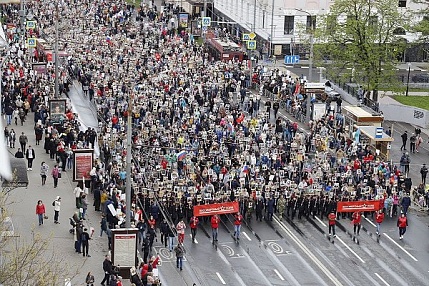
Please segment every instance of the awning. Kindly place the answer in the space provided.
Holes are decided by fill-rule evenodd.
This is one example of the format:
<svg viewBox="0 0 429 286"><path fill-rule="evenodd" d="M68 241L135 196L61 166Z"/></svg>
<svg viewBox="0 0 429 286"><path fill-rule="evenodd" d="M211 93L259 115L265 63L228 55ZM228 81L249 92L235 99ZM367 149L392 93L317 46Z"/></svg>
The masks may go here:
<svg viewBox="0 0 429 286"><path fill-rule="evenodd" d="M3 189L4 188L10 188L27 187L29 182L27 172L27 168L25 159L21 158L10 157L10 162L12 171L12 175L13 179L9 181L4 180L2 184Z"/></svg>

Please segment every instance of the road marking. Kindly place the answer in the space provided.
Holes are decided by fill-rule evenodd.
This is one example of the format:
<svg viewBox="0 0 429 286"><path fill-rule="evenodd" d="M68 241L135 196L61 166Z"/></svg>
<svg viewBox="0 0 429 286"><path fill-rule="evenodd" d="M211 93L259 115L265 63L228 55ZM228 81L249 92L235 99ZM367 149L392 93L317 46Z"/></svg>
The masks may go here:
<svg viewBox="0 0 429 286"><path fill-rule="evenodd" d="M365 217L365 220L369 222L372 226L376 227L376 226L372 221Z"/></svg>
<svg viewBox="0 0 429 286"><path fill-rule="evenodd" d="M247 234L247 232L246 234L243 230L242 234L250 241L251 241L251 239Z"/></svg>
<svg viewBox="0 0 429 286"><path fill-rule="evenodd" d="M281 275L277 269L274 269L274 271L283 282L285 280L283 276Z"/></svg>
<svg viewBox="0 0 429 286"><path fill-rule="evenodd" d="M219 272L216 272L216 274L223 285L226 285L226 283L222 277Z"/></svg>
<svg viewBox="0 0 429 286"><path fill-rule="evenodd" d="M316 216L316 220L325 227L327 227L327 226L321 219Z"/></svg>
<svg viewBox="0 0 429 286"><path fill-rule="evenodd" d="M198 244L198 242L195 238L194 241L194 243ZM190 234L191 240L192 238L192 234Z"/></svg>
<svg viewBox="0 0 429 286"><path fill-rule="evenodd" d="M342 243L349 251L363 263L365 263L365 261L353 250L339 237L338 236L334 239L336 239Z"/></svg>
<svg viewBox="0 0 429 286"><path fill-rule="evenodd" d="M374 273L386 286L390 286L390 284L385 281L378 273Z"/></svg>
<svg viewBox="0 0 429 286"><path fill-rule="evenodd" d="M416 262L419 261L405 249L400 245L386 233L383 233L384 235L398 247L402 250Z"/></svg>
<svg viewBox="0 0 429 286"><path fill-rule="evenodd" d="M301 249L318 267L323 272L324 272L327 277L332 281L334 285L341 286L342 286L342 284L329 269L327 269L325 265L302 243L292 232L290 229L281 222L274 215L274 218L277 223Z"/></svg>

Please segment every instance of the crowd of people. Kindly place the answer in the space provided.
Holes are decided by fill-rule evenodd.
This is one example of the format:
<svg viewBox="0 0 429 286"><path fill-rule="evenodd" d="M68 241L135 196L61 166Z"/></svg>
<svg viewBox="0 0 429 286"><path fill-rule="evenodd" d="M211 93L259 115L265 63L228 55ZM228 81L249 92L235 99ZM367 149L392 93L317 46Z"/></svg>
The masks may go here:
<svg viewBox="0 0 429 286"><path fill-rule="evenodd" d="M185 30L178 30L171 22L177 21L173 5L164 5L164 11L150 2L137 8L122 1L103 1L60 2L62 49L69 55L60 68L60 94L67 94L71 80L79 82L83 92L97 107L99 118L99 130L89 129L82 131L78 120L69 105L60 124L55 124L49 116L49 100L53 92L54 68L49 64L45 73L35 72L31 67L32 63L44 60L44 55L35 49L29 57L12 33L7 33L11 44L7 66L3 69L2 104L9 125L4 130L10 149L15 147L16 134L11 127L27 120L32 111L38 144L45 134L44 148L57 163L54 177L72 167L74 149L99 147L100 155L95 162L86 186L79 182L74 190L78 211L71 221L74 227L76 251L88 256L88 229L84 223L89 204L88 197L93 196L95 210L101 212L100 237L105 231L110 250L113 229L123 224L125 214L132 217L134 226L139 229L139 245L143 252L143 264L132 272L135 285L154 285L158 283L151 270L157 266L157 258L152 255L152 247L159 228L162 243L177 254L177 268L182 269L183 239L187 221L195 238L199 218L193 216L193 205L237 201L241 211L233 217L235 238L239 240L241 221L251 218L272 220L274 213L293 219L314 216L329 220L347 218L346 214L335 213L337 201L384 199L386 216L397 216L401 210L406 215L411 182L406 177L406 169L384 161L374 152L345 131L341 108L333 109L327 106L326 116L308 123L309 131L299 130L298 123L280 116L281 99L290 113L306 113L306 95L301 93L301 79L294 78L274 68L268 72L261 64L249 70L246 62L231 61L225 62L215 61L206 46L198 44ZM41 36L54 34L54 4L47 1L28 2L28 7L37 17L38 29L26 32ZM132 132L133 157L132 174L126 174L126 132ZM108 256L103 266L106 276L102 283L109 285L118 278ZM125 181L132 180L133 203L129 207L125 201ZM218 216L201 219L211 223L213 240L217 242L217 226L220 220ZM27 155L29 171L34 156L19 139L22 153ZM19 21L9 5L3 11L8 21ZM50 171L45 161L41 167L42 185ZM126 122L130 115L132 119L132 130L128 130ZM250 90L251 81L262 88ZM111 214L110 205L121 212ZM43 224L43 215L39 216L39 225ZM174 245L176 234L180 240Z"/></svg>

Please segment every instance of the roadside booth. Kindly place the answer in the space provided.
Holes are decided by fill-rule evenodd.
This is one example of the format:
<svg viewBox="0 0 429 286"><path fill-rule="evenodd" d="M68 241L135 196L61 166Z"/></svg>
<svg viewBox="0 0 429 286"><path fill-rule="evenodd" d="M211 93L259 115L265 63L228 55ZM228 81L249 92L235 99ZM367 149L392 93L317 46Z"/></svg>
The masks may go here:
<svg viewBox="0 0 429 286"><path fill-rule="evenodd" d="M391 143L395 140L384 132L382 127L370 126L359 126L355 125L355 130L359 129L360 135L360 143L364 145L368 145L373 152L378 154L383 160L389 160L389 152L391 148Z"/></svg>

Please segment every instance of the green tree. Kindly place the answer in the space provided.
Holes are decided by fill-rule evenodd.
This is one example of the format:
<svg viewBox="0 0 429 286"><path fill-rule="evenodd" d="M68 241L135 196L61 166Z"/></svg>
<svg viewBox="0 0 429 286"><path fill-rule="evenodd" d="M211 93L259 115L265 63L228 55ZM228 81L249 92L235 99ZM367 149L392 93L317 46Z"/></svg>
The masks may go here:
<svg viewBox="0 0 429 286"><path fill-rule="evenodd" d="M373 92L373 100L378 101L378 89L391 86L400 83L395 75L397 59L405 48L403 40L396 34L395 30L400 27L404 27L406 22L406 16L398 11L398 0L336 0L329 10L328 14L323 17L315 32L316 43L315 48L315 59L329 59L328 77L334 78L339 76L347 80L351 79L368 90Z"/></svg>
<svg viewBox="0 0 429 286"><path fill-rule="evenodd" d="M411 26L411 30L417 34L418 38L415 44L421 47L418 51L419 53L422 52L429 54L429 44L428 46L429 40L429 8L428 1L424 0L414 0L413 2L421 5L421 9L414 12L413 22Z"/></svg>

